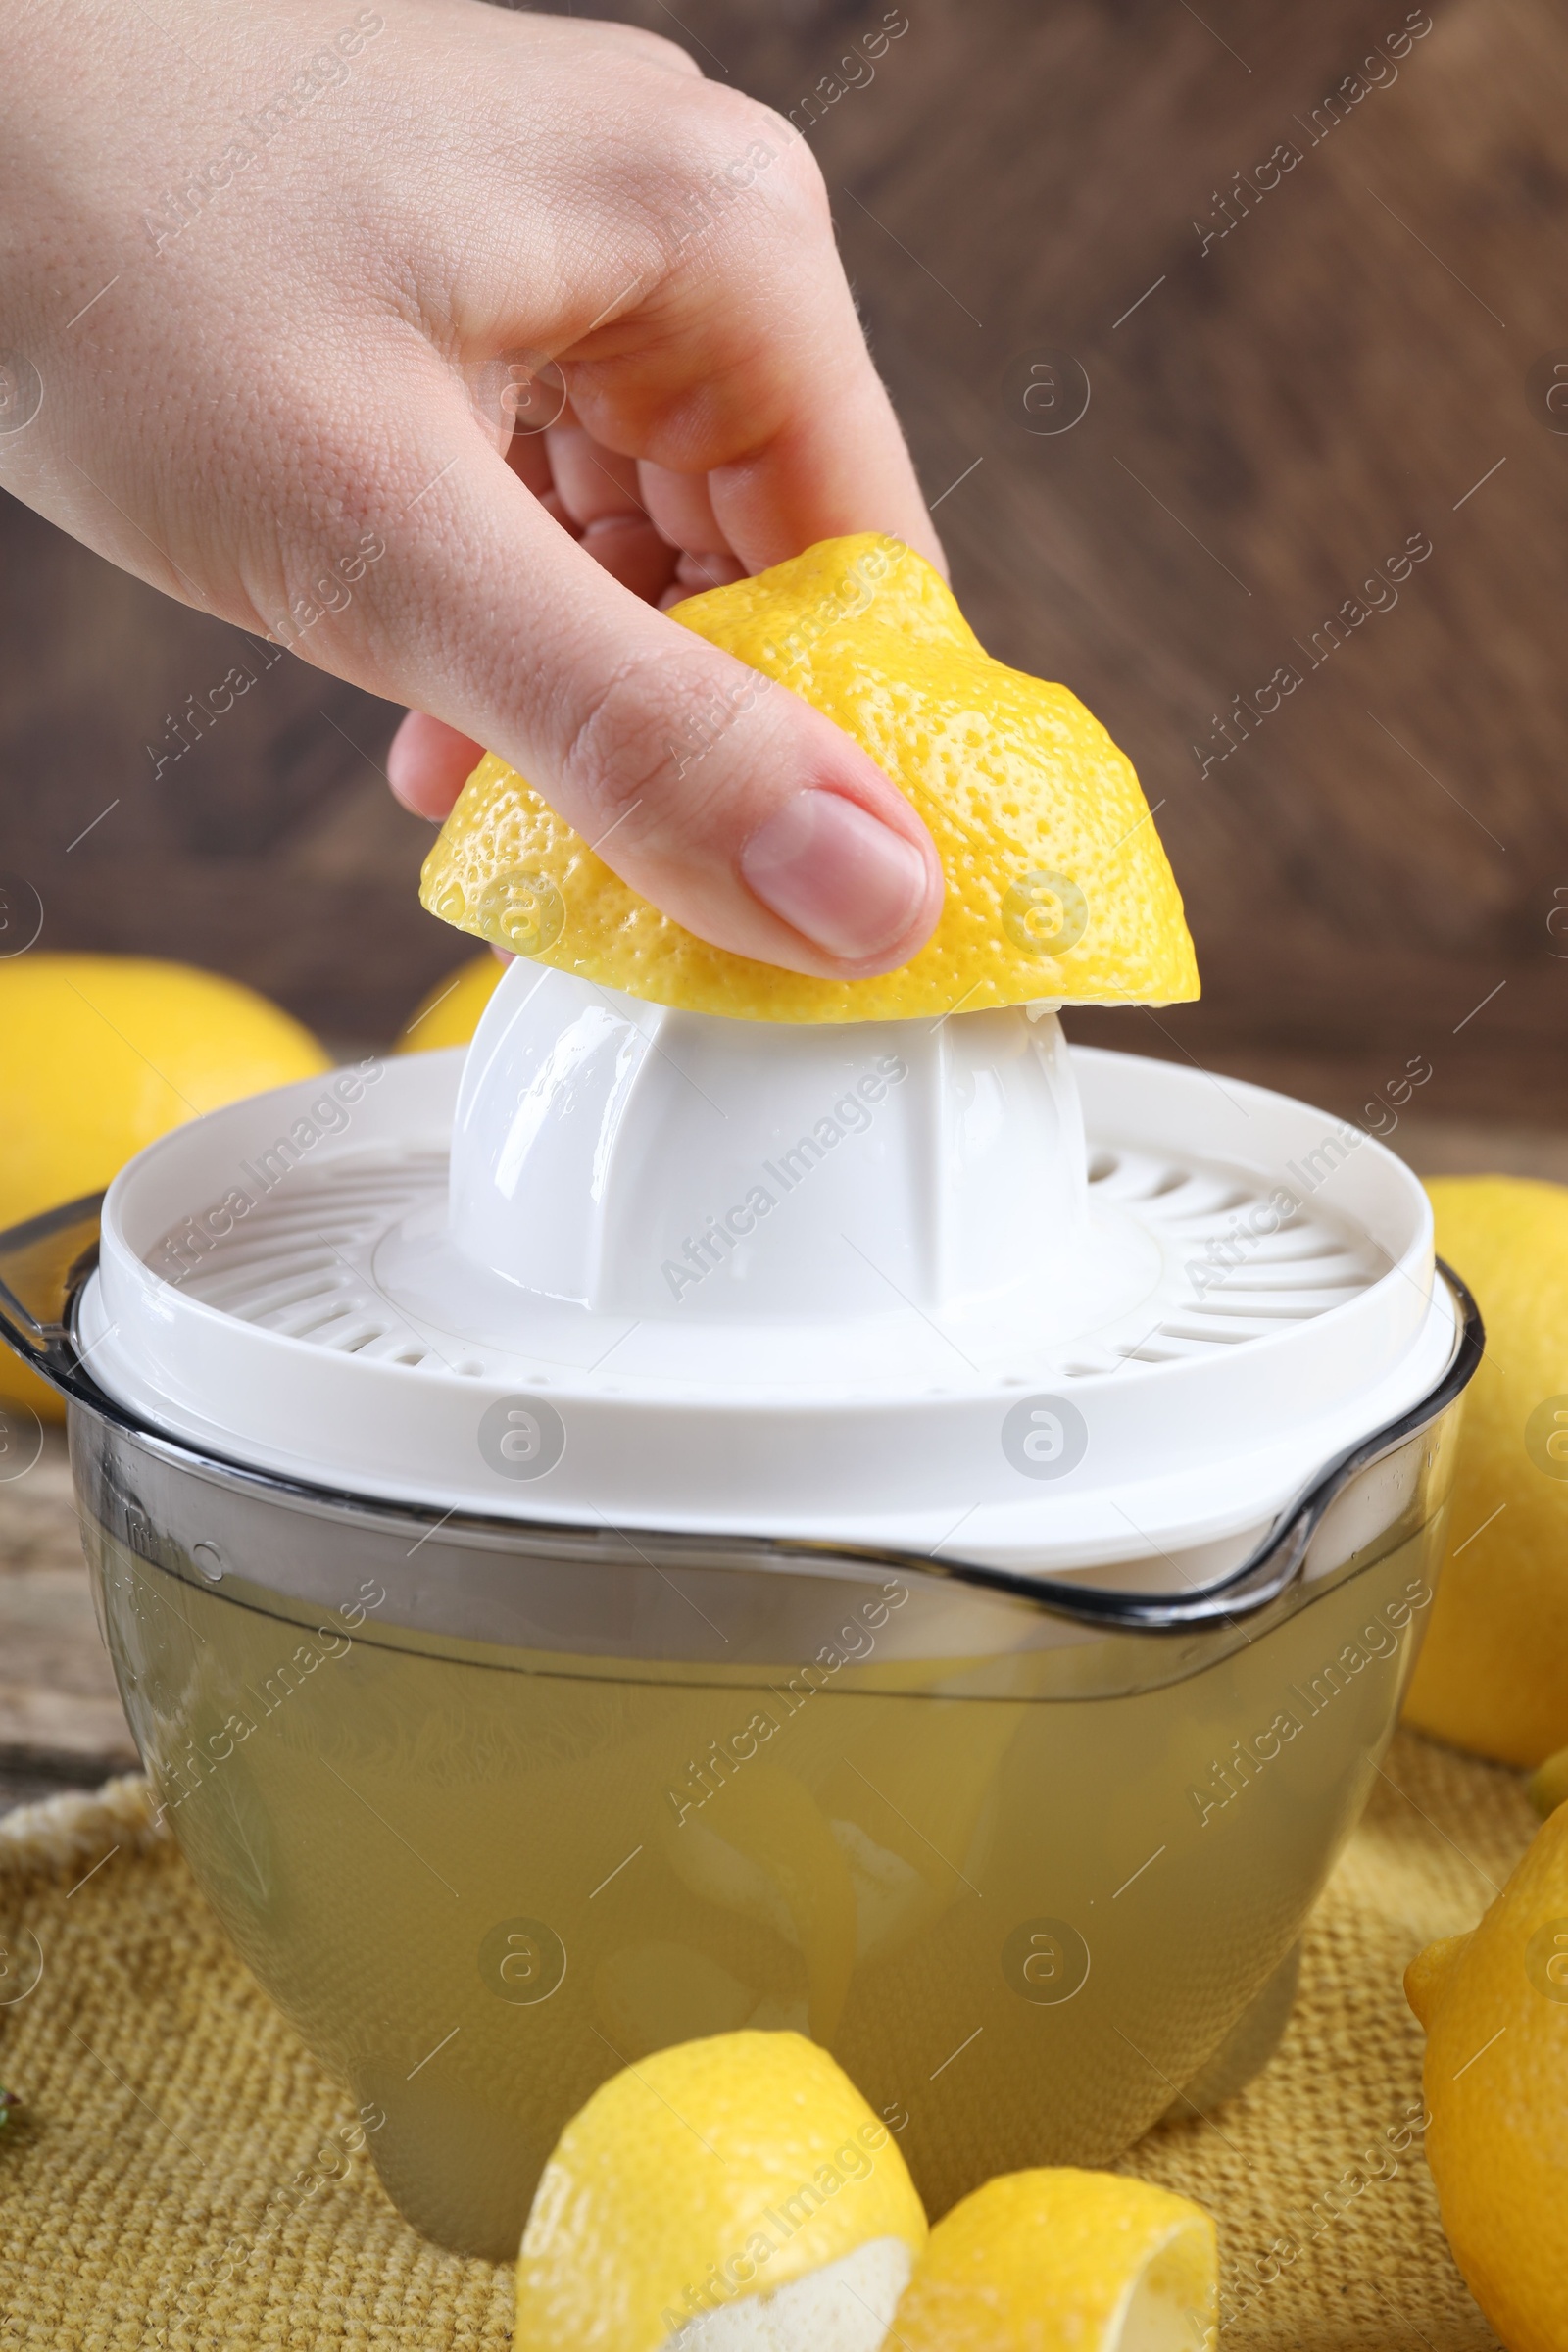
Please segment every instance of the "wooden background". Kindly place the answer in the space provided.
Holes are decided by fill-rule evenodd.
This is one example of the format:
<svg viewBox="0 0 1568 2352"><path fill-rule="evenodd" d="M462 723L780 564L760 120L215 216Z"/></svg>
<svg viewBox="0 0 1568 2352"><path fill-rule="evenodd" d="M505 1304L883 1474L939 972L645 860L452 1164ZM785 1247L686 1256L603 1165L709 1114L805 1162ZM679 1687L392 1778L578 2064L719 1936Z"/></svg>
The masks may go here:
<svg viewBox="0 0 1568 2352"><path fill-rule="evenodd" d="M1563 780L1568 440L1552 431L1536 368L1568 348L1568 21L1552 0L1433 0L1432 29L1377 86L1346 78L1407 19L1403 1L1158 0L906 0L908 28L812 131L875 354L900 405L972 620L998 656L1076 688L1135 758L1187 898L1206 986L1197 1008L1078 1015L1077 1034L1273 1079L1348 1110L1416 1055L1433 1063L1424 1114L1523 1126L1568 1124L1568 799ZM11 503L2 514L4 865L28 877L46 906L45 944L175 954L251 979L337 1039L379 1040L462 951L413 899L427 829L392 807L379 772L393 712L287 659L161 782L147 754L171 710L227 670L231 632L129 580ZM706 68L796 113L885 11L827 0L631 0L618 12L686 42ZM1433 548L1385 609L1311 667L1312 633L1416 532ZM1093 388L1082 421L1054 437L1028 431L1020 389L1042 352L1070 353ZM1290 663L1301 686L1223 761L1215 721ZM1221 198L1285 141L1301 156L1269 194Z"/></svg>

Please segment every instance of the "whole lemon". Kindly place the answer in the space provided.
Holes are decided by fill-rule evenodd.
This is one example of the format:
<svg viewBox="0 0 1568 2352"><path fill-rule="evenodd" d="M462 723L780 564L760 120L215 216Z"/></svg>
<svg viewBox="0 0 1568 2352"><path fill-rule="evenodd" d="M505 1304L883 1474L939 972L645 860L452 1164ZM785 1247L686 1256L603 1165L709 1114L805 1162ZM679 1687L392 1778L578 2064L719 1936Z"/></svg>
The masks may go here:
<svg viewBox="0 0 1568 2352"><path fill-rule="evenodd" d="M1510 2352L1561 2352L1568 2341L1568 2234L1564 2229L1563 2183L1568 2177L1568 1809L1562 1809L1542 1827L1518 1868L1472 1932L1433 1944L1411 1963L1404 1979L1407 1996L1427 2034L1423 2083L1431 2118L1425 2145L1443 2219L1456 2261L1483 2311Z"/></svg>
<svg viewBox="0 0 1568 2352"><path fill-rule="evenodd" d="M1568 1743L1568 1189L1549 1183L1494 1176L1435 1179L1427 1185L1435 1210L1438 1249L1474 1292L1487 1328L1487 1354L1469 1390L1461 1431L1445 1566L1404 1714L1417 1728L1468 1750L1516 1766L1535 1766Z"/></svg>
<svg viewBox="0 0 1568 2352"><path fill-rule="evenodd" d="M470 1043L479 1019L507 966L496 955L487 954L471 958L433 986L414 1010L392 1049L399 1054L436 1050Z"/></svg>
<svg viewBox="0 0 1568 2352"><path fill-rule="evenodd" d="M897 2144L829 2054L795 2032L742 2031L664 2048L609 2080L566 2126L540 2180L516 2265L517 2352L662 2352L676 2342L738 2352L878 2352L927 2234L926 2219Z"/></svg>
<svg viewBox="0 0 1568 2352"><path fill-rule="evenodd" d="M32 952L0 963L0 1118L5 1140L0 1161L0 1231L106 1185L138 1149L174 1126L241 1097L322 1071L330 1065L319 1044L304 1027L247 986L189 966L146 958ZM0 1346L0 1400L23 1403L48 1419L62 1417L56 1395Z"/></svg>

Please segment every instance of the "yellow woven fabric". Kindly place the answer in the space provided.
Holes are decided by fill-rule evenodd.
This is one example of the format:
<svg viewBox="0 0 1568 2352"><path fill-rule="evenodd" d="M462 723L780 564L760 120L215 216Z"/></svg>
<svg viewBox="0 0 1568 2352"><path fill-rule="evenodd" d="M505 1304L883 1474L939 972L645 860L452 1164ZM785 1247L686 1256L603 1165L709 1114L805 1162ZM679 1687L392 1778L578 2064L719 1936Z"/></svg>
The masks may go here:
<svg viewBox="0 0 1568 2352"><path fill-rule="evenodd" d="M440 2253L400 2221L377 2185L345 2095L316 2065L232 1954L172 1846L149 1831L143 1784L124 1780L95 1798L60 1798L0 1822L0 2077L26 2106L0 2138L0 2342L70 2352L389 2352L509 2344L512 2271ZM1221 2346L1251 2352L1476 2352L1494 2343L1446 2253L1419 2133L1422 2037L1399 1989L1404 1962L1429 1939L1470 1926L1522 1853L1534 1825L1518 1777L1405 1736L1396 1741L1367 1817L1336 1871L1306 1937L1299 1997L1280 2052L1250 2088L1209 2117L1161 2125L1123 2165L1204 2202L1219 2220L1227 2287ZM42 1976L22 2000L6 1998L42 1959Z"/></svg>

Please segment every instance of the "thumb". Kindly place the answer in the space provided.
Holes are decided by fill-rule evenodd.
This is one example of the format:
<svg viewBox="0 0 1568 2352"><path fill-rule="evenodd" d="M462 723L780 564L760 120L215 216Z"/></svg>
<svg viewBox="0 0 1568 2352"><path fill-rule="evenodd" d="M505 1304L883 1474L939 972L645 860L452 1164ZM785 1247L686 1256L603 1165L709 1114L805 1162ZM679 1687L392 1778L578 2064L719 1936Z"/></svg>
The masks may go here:
<svg viewBox="0 0 1568 2352"><path fill-rule="evenodd" d="M616 581L562 528L469 425L456 460L424 442L407 470L427 484L393 522L373 517L390 559L375 569L373 614L343 617L376 671L366 682L496 752L517 768L628 884L697 936L747 956L826 977L857 977L897 967L923 946L940 913L944 881L934 846L907 799L850 738L798 697L669 619Z"/></svg>

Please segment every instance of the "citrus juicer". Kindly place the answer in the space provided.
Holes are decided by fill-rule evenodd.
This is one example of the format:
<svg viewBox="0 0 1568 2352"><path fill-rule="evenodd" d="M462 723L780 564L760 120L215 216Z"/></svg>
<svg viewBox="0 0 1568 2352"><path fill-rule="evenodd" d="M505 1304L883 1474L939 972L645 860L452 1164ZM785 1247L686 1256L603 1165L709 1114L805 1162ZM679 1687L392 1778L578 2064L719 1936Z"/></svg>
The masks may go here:
<svg viewBox="0 0 1568 2352"><path fill-rule="evenodd" d="M999 2170L1110 2160L1184 2095L1206 2107L1262 2061L1285 2021L1301 1925L1372 1784L1432 1602L1460 1396L1483 1343L1463 1286L1436 1265L1422 1188L1377 1141L1274 1093L1174 1064L1066 1046L1050 1005L884 1022L777 1026L666 1008L521 959L502 979L468 1051L411 1055L233 1103L149 1146L96 1203L75 1202L2 1239L6 1336L66 1395L83 1535L127 1714L166 1817L243 1956L359 2108L382 2180L407 2216L447 2246L510 2258L556 2134L600 2081L660 2045L742 2026L797 2028L829 2046L897 2134L932 2215Z"/></svg>

